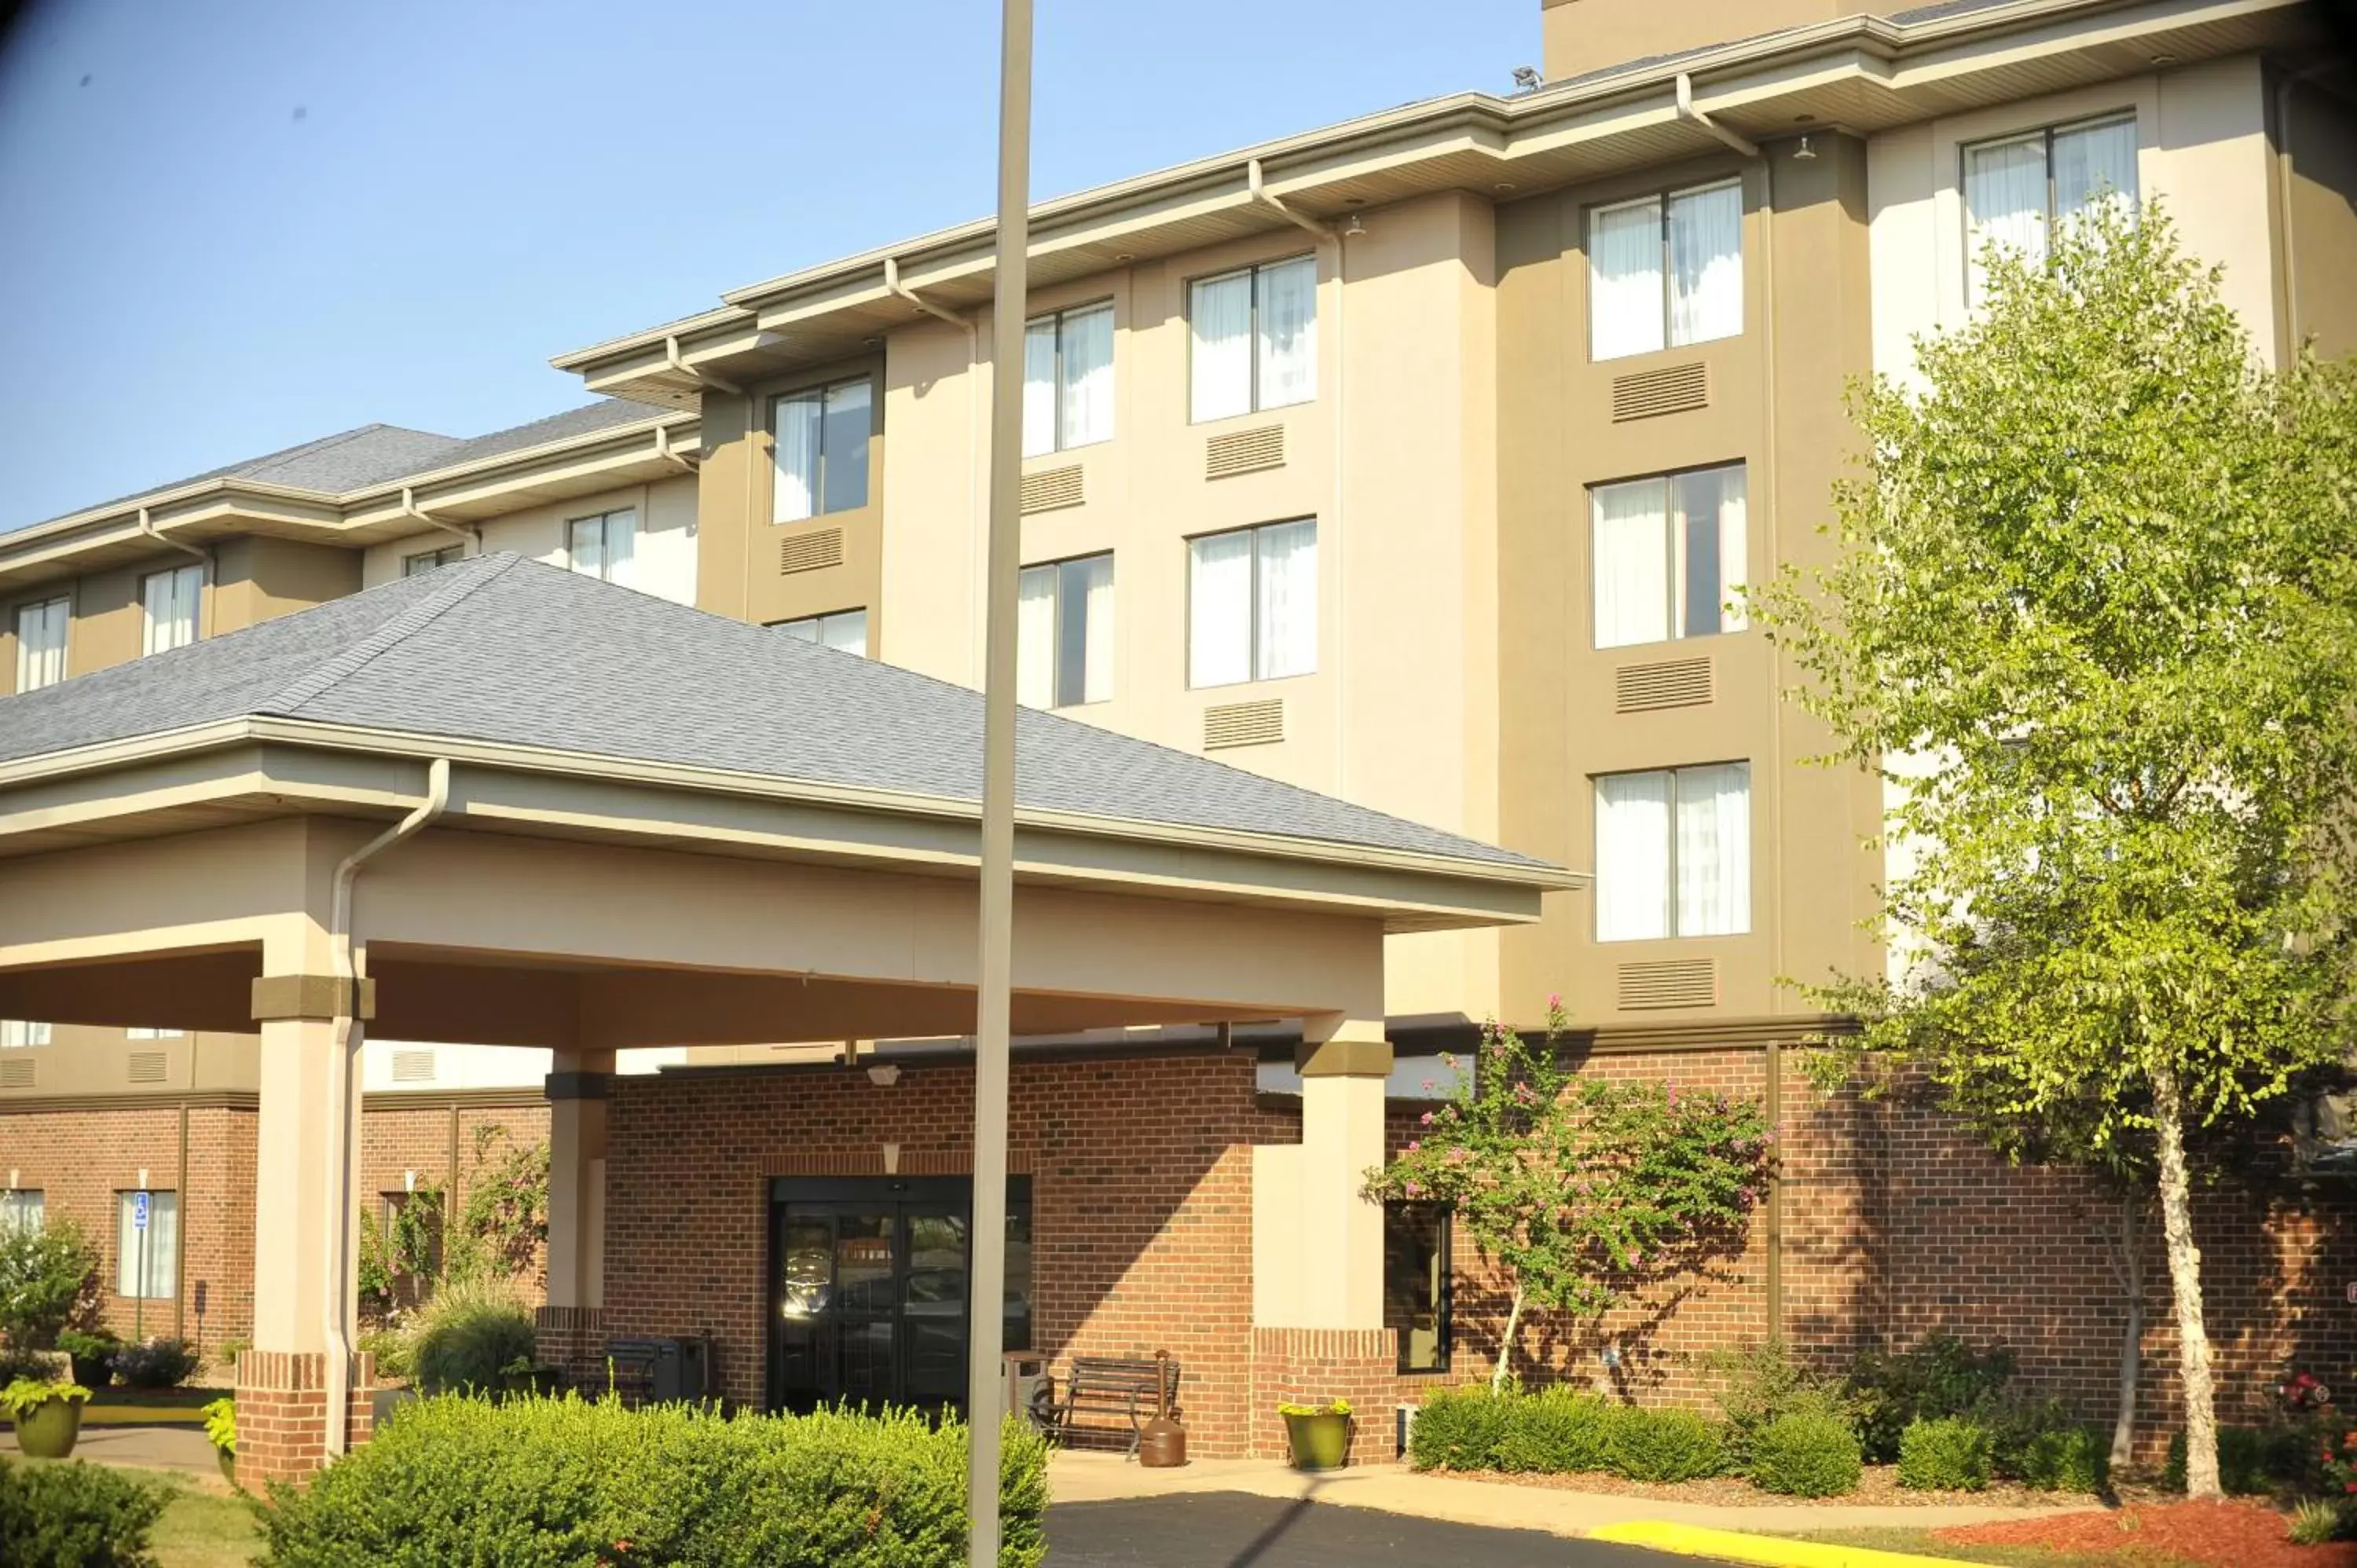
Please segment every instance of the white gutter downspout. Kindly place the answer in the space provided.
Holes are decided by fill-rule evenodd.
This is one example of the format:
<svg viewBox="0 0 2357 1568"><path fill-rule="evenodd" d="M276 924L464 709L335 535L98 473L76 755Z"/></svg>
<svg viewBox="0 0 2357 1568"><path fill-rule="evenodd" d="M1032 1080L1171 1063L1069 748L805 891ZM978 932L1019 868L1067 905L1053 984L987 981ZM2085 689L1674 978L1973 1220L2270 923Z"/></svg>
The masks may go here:
<svg viewBox="0 0 2357 1568"><path fill-rule="evenodd" d="M337 989L335 1027L338 1044L328 1061L328 1124L332 1148L326 1208L328 1251L333 1284L323 1304L323 1329L327 1350L324 1452L330 1460L346 1452L350 1413L351 1339L346 1324L354 1301L353 1206L358 1142L352 1137L358 1058L364 1034L356 1016L358 1002L351 930L356 878L362 865L383 851L414 835L445 813L449 799L450 763L445 757L430 762L427 798L406 816L337 865L332 878L329 941Z"/></svg>
<svg viewBox="0 0 2357 1568"><path fill-rule="evenodd" d="M1680 71L1675 78L1676 113L1679 119L1697 124L1723 143L1748 156L1760 157L1763 155L1759 145L1735 132L1717 124L1694 104L1691 76Z"/></svg>
<svg viewBox="0 0 2357 1568"><path fill-rule="evenodd" d="M402 513L434 529L454 535L464 542L471 541L476 555L483 553L482 539L479 525L452 523L427 514L414 504L412 488L405 485L402 489Z"/></svg>
<svg viewBox="0 0 2357 1568"><path fill-rule="evenodd" d="M155 542L188 553L203 564L205 583L200 585L196 628L199 639L206 633L205 618L202 613L205 602L204 587L209 586L216 575L214 556L210 548L201 548L166 535L154 524L149 507L142 505L137 510L138 527L141 532Z"/></svg>
<svg viewBox="0 0 2357 1568"><path fill-rule="evenodd" d="M969 526L986 531L987 519L983 516L981 493L984 436L981 429L985 407L979 386L979 339L977 317L952 311L918 295L901 281L896 257L887 256L883 263L883 280L888 291L924 312L963 329L968 343L968 381L970 404ZM977 573L977 587L982 585Z"/></svg>
<svg viewBox="0 0 2357 1568"><path fill-rule="evenodd" d="M666 362L670 369L703 385L734 395L743 395L740 388L705 371L687 364L681 355L677 335L667 335L664 340Z"/></svg>

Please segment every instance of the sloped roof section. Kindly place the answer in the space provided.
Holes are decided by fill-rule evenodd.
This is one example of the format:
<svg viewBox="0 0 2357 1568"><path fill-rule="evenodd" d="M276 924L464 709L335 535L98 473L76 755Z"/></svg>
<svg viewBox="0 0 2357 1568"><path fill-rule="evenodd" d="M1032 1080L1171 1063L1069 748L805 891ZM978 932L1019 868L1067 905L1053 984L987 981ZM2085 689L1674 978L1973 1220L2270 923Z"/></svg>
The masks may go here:
<svg viewBox="0 0 2357 1568"><path fill-rule="evenodd" d="M0 701L0 763L245 716L273 716L763 776L777 779L966 801L980 800L983 706L979 693L504 553L478 557L205 641ZM1032 810L1324 842L1545 871L1544 863L1190 755L1028 709L1017 719L1018 804Z"/></svg>

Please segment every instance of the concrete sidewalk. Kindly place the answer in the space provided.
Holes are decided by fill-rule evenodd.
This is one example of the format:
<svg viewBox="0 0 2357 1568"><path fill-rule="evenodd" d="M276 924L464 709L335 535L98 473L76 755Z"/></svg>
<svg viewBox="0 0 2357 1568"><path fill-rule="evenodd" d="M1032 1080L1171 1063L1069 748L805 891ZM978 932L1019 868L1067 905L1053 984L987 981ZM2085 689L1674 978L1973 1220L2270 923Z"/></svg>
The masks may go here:
<svg viewBox="0 0 2357 1568"><path fill-rule="evenodd" d="M1820 1504L1749 1507L1699 1504L1423 1474L1394 1463L1308 1475L1274 1461L1200 1460L1175 1469L1146 1469L1114 1454L1057 1452L1049 1462L1049 1490L1055 1505L1202 1492L1226 1492L1370 1509L1437 1520L1579 1536L1609 1524L1644 1520L1770 1534L1890 1527L1924 1529L2085 1509L2084 1499L2030 1509L1965 1505L1936 1506Z"/></svg>
<svg viewBox="0 0 2357 1568"><path fill-rule="evenodd" d="M181 1472L201 1482L221 1486L217 1459L211 1444L201 1430L178 1425L149 1426L84 1424L71 1457L106 1465ZM0 1455L16 1455L18 1447L13 1429L0 1427Z"/></svg>

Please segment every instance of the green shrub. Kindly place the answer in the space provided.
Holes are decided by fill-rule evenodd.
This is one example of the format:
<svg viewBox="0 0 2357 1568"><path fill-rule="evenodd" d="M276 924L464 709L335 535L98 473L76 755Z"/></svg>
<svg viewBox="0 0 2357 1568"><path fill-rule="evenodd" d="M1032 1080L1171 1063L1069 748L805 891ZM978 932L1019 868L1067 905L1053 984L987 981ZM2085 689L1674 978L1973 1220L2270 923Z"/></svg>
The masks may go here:
<svg viewBox="0 0 2357 1568"><path fill-rule="evenodd" d="M2109 1472L2109 1439L2088 1426L2049 1426L2014 1445L2001 1445L1996 1459L1996 1473L2039 1490L2083 1493L2101 1492L2107 1483Z"/></svg>
<svg viewBox="0 0 2357 1568"><path fill-rule="evenodd" d="M2217 1430L2220 1477L2222 1489L2232 1496L2260 1496L2281 1490L2315 1490L2320 1467L2316 1462L2323 1428L2308 1423L2259 1429L2221 1426ZM2172 1434L2163 1477L2169 1489L2181 1491L2185 1488L2186 1439L2182 1431Z"/></svg>
<svg viewBox="0 0 2357 1568"><path fill-rule="evenodd" d="M405 1382L414 1379L415 1335L404 1328L389 1323L362 1332L356 1338L355 1348L373 1357L375 1375L381 1379Z"/></svg>
<svg viewBox="0 0 2357 1568"><path fill-rule="evenodd" d="M1979 1412L1997 1399L2016 1369L2011 1352L2000 1345L1979 1352L1953 1335L1933 1334L1900 1354L1865 1353L1856 1359L1846 1380L1847 1394L1855 1403L1856 1423L1867 1457L1880 1464L1899 1457L1902 1432L1916 1420L1932 1421Z"/></svg>
<svg viewBox="0 0 2357 1568"><path fill-rule="evenodd" d="M2310 1499L2298 1504L2287 1527L2287 1538L2292 1544L2310 1546L2323 1545L2342 1538L2348 1525L2348 1515L2341 1504L2330 1500Z"/></svg>
<svg viewBox="0 0 2357 1568"><path fill-rule="evenodd" d="M96 1303L100 1253L78 1227L69 1220L57 1220L38 1230L11 1227L0 1230L0 1339L17 1351L52 1348L60 1331L87 1316Z"/></svg>
<svg viewBox="0 0 2357 1568"><path fill-rule="evenodd" d="M1509 1418L1508 1407L1519 1395L1493 1396L1485 1387L1436 1391L1418 1410L1410 1432L1410 1461L1415 1469L1475 1471L1499 1469L1499 1453Z"/></svg>
<svg viewBox="0 0 2357 1568"><path fill-rule="evenodd" d="M1902 1431L1899 1449L1898 1483L1912 1489L1979 1491L1986 1487L1992 1473L1991 1442L1987 1430L1977 1423L1959 1416L1933 1420L1917 1419Z"/></svg>
<svg viewBox="0 0 2357 1568"><path fill-rule="evenodd" d="M1611 1430L1613 1466L1621 1476L1639 1481L1676 1482L1717 1475L1725 1468L1725 1450L1721 1429L1693 1411L1679 1409L1629 1406L1615 1411Z"/></svg>
<svg viewBox="0 0 2357 1568"><path fill-rule="evenodd" d="M138 1344L124 1346L114 1353L110 1361L113 1373L126 1387L150 1390L174 1388L189 1381L202 1367L201 1359L184 1338L158 1337Z"/></svg>
<svg viewBox="0 0 2357 1568"><path fill-rule="evenodd" d="M566 1568L611 1562L694 1563L714 1568L908 1568L964 1562L966 1428L907 1412L725 1418L708 1410L678 1405L628 1412L614 1401L528 1398L500 1403L444 1396L405 1403L372 1440L299 1488L274 1483L261 1519L267 1568L436 1568L458 1562ZM1045 1444L1027 1423L1007 1423L1002 1467L1003 1568L1037 1568L1044 1557Z"/></svg>
<svg viewBox="0 0 2357 1568"><path fill-rule="evenodd" d="M0 1543L9 1568L156 1568L156 1560L149 1552L149 1534L167 1500L159 1490L115 1471L83 1463L27 1465L0 1460Z"/></svg>
<svg viewBox="0 0 2357 1568"><path fill-rule="evenodd" d="M1770 1493L1810 1498L1838 1497L1857 1488L1864 1467L1859 1442L1853 1431L1843 1421L1823 1414L1790 1414L1777 1418L1760 1429L1752 1438L1749 1475L1754 1486Z"/></svg>
<svg viewBox="0 0 2357 1568"><path fill-rule="evenodd" d="M506 1368L519 1359L529 1361L534 1353L533 1321L509 1283L495 1281L451 1282L422 1310L411 1349L411 1374L425 1393L499 1389Z"/></svg>
<svg viewBox="0 0 2357 1568"><path fill-rule="evenodd" d="M1846 1428L1855 1430L1857 1405L1840 1380L1809 1371L1792 1361L1781 1345L1772 1342L1760 1348L1713 1352L1704 1358L1704 1367L1723 1380L1716 1398L1726 1419L1727 1468L1739 1473L1749 1470L1757 1435L1772 1423L1788 1416L1806 1416L1831 1421Z"/></svg>
<svg viewBox="0 0 2357 1568"><path fill-rule="evenodd" d="M1613 1408L1593 1396L1558 1386L1536 1394L1501 1402L1505 1417L1496 1446L1494 1467L1501 1471L1548 1474L1566 1474L1609 1469L1612 1458Z"/></svg>

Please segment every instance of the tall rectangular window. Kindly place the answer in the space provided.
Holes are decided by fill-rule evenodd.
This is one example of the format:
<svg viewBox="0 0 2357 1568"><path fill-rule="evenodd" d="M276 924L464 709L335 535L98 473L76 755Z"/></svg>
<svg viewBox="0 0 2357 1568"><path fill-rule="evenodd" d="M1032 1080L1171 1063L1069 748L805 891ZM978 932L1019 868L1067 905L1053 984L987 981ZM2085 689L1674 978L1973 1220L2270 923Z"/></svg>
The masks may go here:
<svg viewBox="0 0 2357 1568"><path fill-rule="evenodd" d="M635 552L637 523L634 509L624 509L570 521L568 527L568 565L573 572L624 586L636 585Z"/></svg>
<svg viewBox="0 0 2357 1568"><path fill-rule="evenodd" d="M407 555L403 558L403 576L407 577L417 576L464 559L465 545L457 543Z"/></svg>
<svg viewBox="0 0 2357 1568"><path fill-rule="evenodd" d="M1191 338L1190 418L1196 424L1310 401L1316 394L1317 261L1314 254L1194 281L1189 287L1189 317Z"/></svg>
<svg viewBox="0 0 2357 1568"><path fill-rule="evenodd" d="M147 1299L171 1299L177 1293L178 1233L178 1194L173 1191L118 1191L116 1295Z"/></svg>
<svg viewBox="0 0 2357 1568"><path fill-rule="evenodd" d="M143 612L143 655L150 655L188 645L197 639L199 607L205 570L200 564L152 574L142 579L141 591Z"/></svg>
<svg viewBox="0 0 2357 1568"><path fill-rule="evenodd" d="M1451 1248L1452 1213L1447 1207L1430 1204L1392 1203L1384 1206L1384 1326L1396 1331L1400 1372L1441 1372L1449 1369L1451 1348Z"/></svg>
<svg viewBox="0 0 2357 1568"><path fill-rule="evenodd" d="M1742 193L1739 178L1594 209L1589 214L1588 237L1591 357L1602 360L1738 335L1743 324L1741 226Z"/></svg>
<svg viewBox="0 0 2357 1568"><path fill-rule="evenodd" d="M52 1043L52 1026L48 1022L19 1020L0 1020L0 1049L21 1048L48 1046Z"/></svg>
<svg viewBox="0 0 2357 1568"><path fill-rule="evenodd" d="M783 523L866 506L868 495L868 449L872 430L872 382L864 377L777 398L771 409L774 459L773 522Z"/></svg>
<svg viewBox="0 0 2357 1568"><path fill-rule="evenodd" d="M1596 907L1598 941L1740 934L1750 929L1750 811L1748 762L1602 776L1596 778Z"/></svg>
<svg viewBox="0 0 2357 1568"><path fill-rule="evenodd" d="M40 1189L12 1189L0 1192L0 1236L20 1234L38 1235L45 1227L45 1192Z"/></svg>
<svg viewBox="0 0 2357 1568"><path fill-rule="evenodd" d="M1317 524L1313 519L1226 532L1190 540L1189 685L1201 688L1310 673L1316 669L1318 632Z"/></svg>
<svg viewBox="0 0 2357 1568"><path fill-rule="evenodd" d="M1595 647L1604 649L1744 629L1746 619L1733 596L1747 581L1748 550L1745 466L1735 465L1596 487L1591 491L1591 564Z"/></svg>
<svg viewBox="0 0 2357 1568"><path fill-rule="evenodd" d="M1963 148L1968 301L1977 304L1986 292L1986 252L1992 244L2037 263L2046 257L2050 230L2106 200L2121 200L2133 212L2138 198L2136 121L2132 114L2045 128Z"/></svg>
<svg viewBox="0 0 2357 1568"><path fill-rule="evenodd" d="M15 627L17 642L16 690L22 693L53 684L64 680L70 615L70 598L62 596L20 607L16 613Z"/></svg>
<svg viewBox="0 0 2357 1568"><path fill-rule="evenodd" d="M1107 303L1041 316L1027 323L1025 341L1024 455L1028 456L1103 442L1114 435L1113 305Z"/></svg>
<svg viewBox="0 0 2357 1568"><path fill-rule="evenodd" d="M1107 553L1027 568L1020 574L1017 701L1036 708L1057 708L1106 701L1113 695L1114 635L1114 556Z"/></svg>
<svg viewBox="0 0 2357 1568"><path fill-rule="evenodd" d="M810 642L864 657L868 655L867 615L865 607L771 623L770 628L796 639Z"/></svg>

